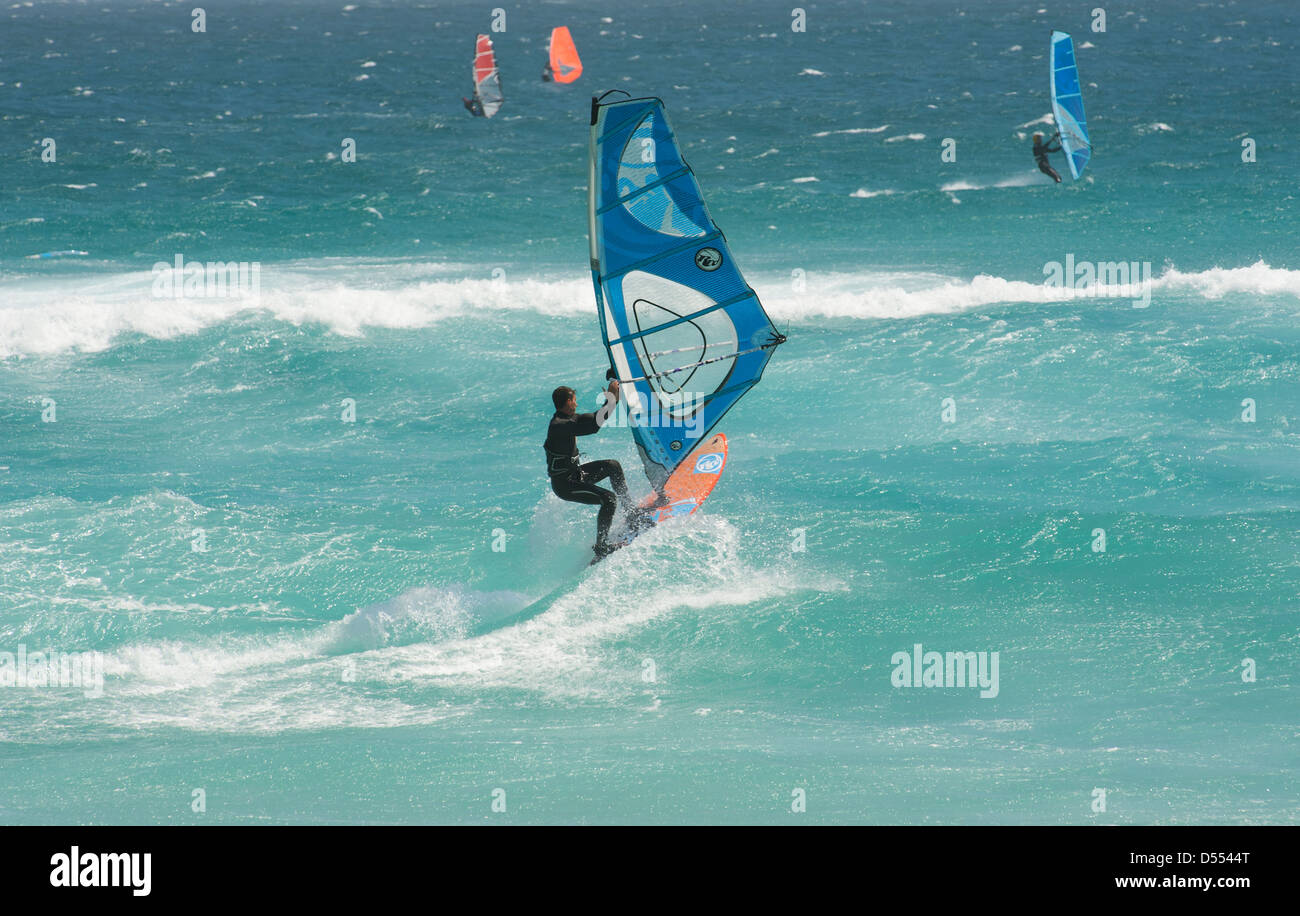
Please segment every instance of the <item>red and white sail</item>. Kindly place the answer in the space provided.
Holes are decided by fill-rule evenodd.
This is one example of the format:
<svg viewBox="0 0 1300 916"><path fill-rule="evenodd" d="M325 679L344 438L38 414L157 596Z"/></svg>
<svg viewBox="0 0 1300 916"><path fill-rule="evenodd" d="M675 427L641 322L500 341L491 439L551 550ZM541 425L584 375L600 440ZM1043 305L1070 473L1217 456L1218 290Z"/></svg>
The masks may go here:
<svg viewBox="0 0 1300 916"><path fill-rule="evenodd" d="M473 76L475 85L474 94L481 104L485 117L492 117L501 107L503 100L500 77L491 40L487 35L479 34L476 40L476 50L473 67Z"/></svg>

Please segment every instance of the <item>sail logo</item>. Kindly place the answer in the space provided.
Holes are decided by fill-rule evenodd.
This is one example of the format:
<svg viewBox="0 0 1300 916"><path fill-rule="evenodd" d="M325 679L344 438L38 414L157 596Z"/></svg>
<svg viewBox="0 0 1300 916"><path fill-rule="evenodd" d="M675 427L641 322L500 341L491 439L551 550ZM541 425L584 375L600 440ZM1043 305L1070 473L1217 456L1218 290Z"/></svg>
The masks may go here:
<svg viewBox="0 0 1300 916"><path fill-rule="evenodd" d="M158 261L152 267L152 291L155 298L236 298L257 300L260 295L260 262L204 262L187 260L179 252L172 263Z"/></svg>
<svg viewBox="0 0 1300 916"><path fill-rule="evenodd" d="M1152 271L1151 262L1134 262L1112 261L1096 262L1076 259L1073 253L1067 253L1065 262L1049 261L1043 266L1044 286L1050 289L1064 289L1070 292L1069 298L1081 297L1102 298L1132 298L1133 308L1147 308L1151 302Z"/></svg>
<svg viewBox="0 0 1300 916"><path fill-rule="evenodd" d="M721 266L723 260L721 253L718 249L710 247L699 249L695 256L695 263L698 268L709 273L716 270Z"/></svg>
<svg viewBox="0 0 1300 916"><path fill-rule="evenodd" d="M723 456L719 453L708 453L699 457L695 463L694 472L702 474L714 474L719 473L723 465Z"/></svg>
<svg viewBox="0 0 1300 916"><path fill-rule="evenodd" d="M897 651L890 658L895 668L890 679L895 688L918 688L922 687L941 688L980 688L980 698L996 698L999 692L999 651L953 652L923 651L922 643L914 644L912 652Z"/></svg>
<svg viewBox="0 0 1300 916"><path fill-rule="evenodd" d="M68 853L57 853L51 857L50 864L54 866L50 874L50 884L54 887L131 887L134 897L148 896L151 891L151 853L81 853L79 847L74 845Z"/></svg>

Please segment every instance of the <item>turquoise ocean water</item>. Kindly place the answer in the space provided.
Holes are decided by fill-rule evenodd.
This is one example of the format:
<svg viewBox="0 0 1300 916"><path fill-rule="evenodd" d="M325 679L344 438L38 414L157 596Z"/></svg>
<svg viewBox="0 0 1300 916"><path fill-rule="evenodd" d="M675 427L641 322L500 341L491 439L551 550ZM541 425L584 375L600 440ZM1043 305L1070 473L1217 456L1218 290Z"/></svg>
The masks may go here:
<svg viewBox="0 0 1300 916"><path fill-rule="evenodd" d="M0 653L99 653L103 696L69 686L0 686L0 823L1293 823L1300 821L1295 681L1300 603L1300 219L1292 152L1300 13L1291 1L1120 4L1094 33L1089 3L815 2L793 32L790 3L570 2L506 6L505 32L494 32L507 102L491 121L464 113L474 33L491 29L493 3L238 2L207 5L206 33L191 31L191 4L17 2L0 11ZM588 97L609 87L661 97L737 261L788 338L759 385L724 420L731 462L705 511L585 570L595 514L550 495L539 450L557 384L593 403L605 370L588 269L585 203ZM1047 124L1047 43L1053 27L1074 34L1096 153L1082 180L1055 186L1034 169L1028 138ZM151 266L175 258L260 264L259 300L153 296ZM998 690L893 687L895 652L998 652ZM1083 298L1044 285L1044 265L1067 260L1150 263L1150 305L1135 309L1132 289ZM586 67L573 87L538 82L547 33L569 25ZM605 429L583 451L621 460L636 490L647 489L626 430Z"/></svg>

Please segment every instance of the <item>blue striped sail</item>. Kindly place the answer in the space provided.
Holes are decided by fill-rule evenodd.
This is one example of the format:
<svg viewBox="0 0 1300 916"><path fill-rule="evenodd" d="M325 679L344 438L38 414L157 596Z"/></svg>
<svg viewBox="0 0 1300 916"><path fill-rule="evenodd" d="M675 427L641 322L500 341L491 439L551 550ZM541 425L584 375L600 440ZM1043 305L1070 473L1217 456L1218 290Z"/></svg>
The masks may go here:
<svg viewBox="0 0 1300 916"><path fill-rule="evenodd" d="M1051 39L1050 68L1052 107L1063 150L1066 155L1073 178L1078 179L1089 161L1091 151L1073 43L1070 35L1060 31L1053 31Z"/></svg>
<svg viewBox="0 0 1300 916"><path fill-rule="evenodd" d="M593 99L590 142L589 206L591 261L601 332L629 408L630 425L651 484L659 490L673 469L700 443L728 410L759 380L775 346L783 341L735 263L724 236L708 214L695 175L683 159L660 98L604 102Z"/></svg>

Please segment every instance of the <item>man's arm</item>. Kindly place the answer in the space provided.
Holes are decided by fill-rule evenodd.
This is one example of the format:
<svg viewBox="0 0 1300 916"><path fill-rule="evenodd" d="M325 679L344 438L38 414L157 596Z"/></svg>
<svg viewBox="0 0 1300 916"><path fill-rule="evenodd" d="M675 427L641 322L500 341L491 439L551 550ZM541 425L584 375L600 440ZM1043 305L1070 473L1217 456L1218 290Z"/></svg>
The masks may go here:
<svg viewBox="0 0 1300 916"><path fill-rule="evenodd" d="M593 413L574 415L575 434L580 436L594 434L601 428L615 408L619 399L619 383L612 379L606 393L605 404L597 411Z"/></svg>

